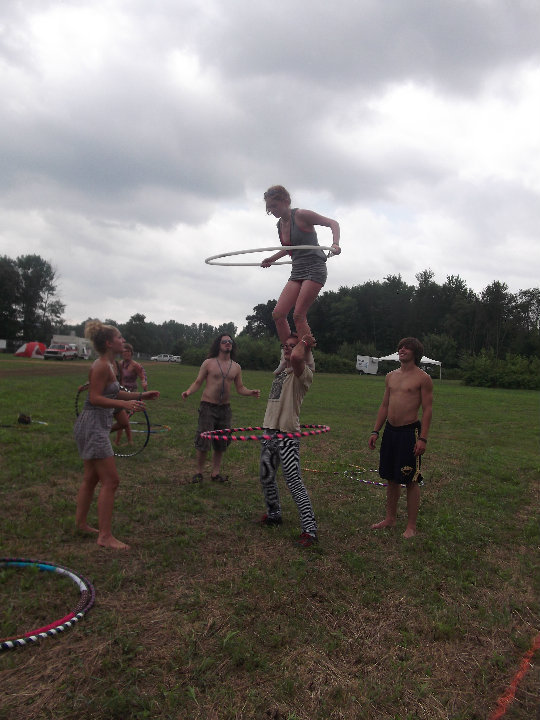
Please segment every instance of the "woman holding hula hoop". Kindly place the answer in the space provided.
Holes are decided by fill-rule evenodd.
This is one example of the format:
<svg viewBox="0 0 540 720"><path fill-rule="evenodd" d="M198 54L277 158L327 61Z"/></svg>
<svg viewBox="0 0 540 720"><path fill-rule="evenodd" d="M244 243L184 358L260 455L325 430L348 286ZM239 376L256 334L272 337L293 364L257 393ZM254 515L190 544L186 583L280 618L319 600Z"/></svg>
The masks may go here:
<svg viewBox="0 0 540 720"><path fill-rule="evenodd" d="M143 391L146 391L148 383L146 373L143 366L133 360L133 346L128 343L124 343L124 347L122 353L122 362L115 361L119 371L118 378L122 387L131 392L138 392L137 377L141 380ZM131 430L129 424L129 416L125 412L115 416L117 420L116 427L114 425L112 430L117 431L116 438L116 444L119 445L121 441L122 431L125 430L128 444L132 444L132 439ZM127 418L127 425L123 420Z"/></svg>
<svg viewBox="0 0 540 720"><path fill-rule="evenodd" d="M287 190L280 184L269 188L264 194L267 214L271 214L278 218L277 227L280 241L283 246L312 245L315 249L292 252L292 272L280 296L272 314L280 342L284 344L291 334L287 316L290 310L294 307L293 318L298 336L311 335L311 331L307 321L307 313L327 280L326 256L319 246L315 226L330 227L333 238L331 254L340 254L340 228L338 222L309 210L295 208L291 208L291 198ZM285 248L262 261L261 266L266 269L290 251Z"/></svg>
<svg viewBox="0 0 540 720"><path fill-rule="evenodd" d="M133 360L133 346L125 341L122 353L122 360L120 364L121 372L121 385L131 392L138 392L137 379L140 379L144 391L147 391L147 376L145 370L142 365Z"/></svg>
<svg viewBox="0 0 540 720"><path fill-rule="evenodd" d="M74 433L80 455L84 461L84 477L77 496L76 525L79 530L98 533L97 542L100 546L127 550L129 546L115 538L112 533L112 516L115 493L119 484L119 477L116 468L114 454L109 435L111 430L114 409L119 408L132 412L143 410L146 404L142 401L159 397L159 391L136 393L121 390L115 373L114 360L116 355L123 351L124 341L118 329L95 320L86 322L85 337L91 339L99 357L91 366L89 377L89 391L82 411L76 420ZM98 501L98 531L87 523L87 516L98 481L101 485Z"/></svg>
<svg viewBox="0 0 540 720"><path fill-rule="evenodd" d="M133 439L128 414L124 408L115 408L113 412L113 417L114 423L111 428L111 433L116 432L116 445L119 445L121 440L122 431L125 431L128 444L132 445ZM124 389L130 389L123 385L122 380L122 372L120 363L116 358L113 365L113 367L117 380ZM78 392L87 391L91 383L88 382L78 387ZM134 391L138 390L136 387Z"/></svg>

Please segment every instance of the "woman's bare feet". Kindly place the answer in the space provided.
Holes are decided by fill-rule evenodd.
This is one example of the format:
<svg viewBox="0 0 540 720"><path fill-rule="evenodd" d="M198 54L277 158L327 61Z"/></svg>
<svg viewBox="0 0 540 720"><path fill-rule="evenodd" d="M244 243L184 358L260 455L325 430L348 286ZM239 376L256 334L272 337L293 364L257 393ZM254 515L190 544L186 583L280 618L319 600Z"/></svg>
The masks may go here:
<svg viewBox="0 0 540 720"><path fill-rule="evenodd" d="M114 549L127 550L130 546L116 539L114 536L110 535L110 536L103 538L98 536L97 544L101 546Z"/></svg>
<svg viewBox="0 0 540 720"><path fill-rule="evenodd" d="M98 529L91 526L86 523L79 525L76 526L76 530L79 532L86 533L98 533Z"/></svg>
<svg viewBox="0 0 540 720"><path fill-rule="evenodd" d="M414 528L406 528L405 532L403 533L403 537L407 539L408 539L417 535L417 530Z"/></svg>
<svg viewBox="0 0 540 720"><path fill-rule="evenodd" d="M391 520L386 518L384 520L377 523L371 525L371 529L379 529L387 527L393 527L395 524L395 520Z"/></svg>

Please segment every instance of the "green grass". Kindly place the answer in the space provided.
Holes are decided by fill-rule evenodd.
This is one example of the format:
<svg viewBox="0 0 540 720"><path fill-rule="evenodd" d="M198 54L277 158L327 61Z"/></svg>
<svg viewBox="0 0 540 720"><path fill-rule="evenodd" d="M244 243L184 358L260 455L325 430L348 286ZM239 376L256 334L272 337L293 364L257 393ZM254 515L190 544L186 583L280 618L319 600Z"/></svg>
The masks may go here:
<svg viewBox="0 0 540 720"><path fill-rule="evenodd" d="M402 498L397 528L373 533L368 527L384 513L384 488L361 483L352 466L375 470L378 456L367 449L367 441L383 391L383 378L320 374L306 397L301 421L330 424L332 432L302 441L302 466L318 521L321 543L307 551L294 545L299 532L297 510L280 480L285 523L279 528L260 528L254 521L264 510L258 482L258 443L233 443L225 455L224 470L232 479L225 485L186 483L195 470L193 442L199 397L183 402L179 396L195 377L196 367L148 364L150 387L160 389L162 398L148 407L151 421L171 426L168 434L154 435L141 456L116 461L122 478L114 514L114 533L133 547L128 553L107 552L73 531L75 500L83 469L72 436L76 387L86 379L87 363L46 363L0 356L0 425L0 452L1 555L53 561L92 579L96 589L96 605L78 626L37 646L0 654L1 718L109 719L114 718L326 720L332 718L372 720L471 720L487 718L519 668L520 661L539 631L539 392L467 388L453 382L435 382L434 418L425 460L418 537L404 542L405 506ZM7 637L59 618L73 607L77 593L71 581L28 571L0 571L0 637ZM232 397L234 425L260 424L271 379L269 373L243 372L247 387L261 387L262 399ZM506 720L530 720L538 710L538 655L505 713ZM16 426L20 411L49 425Z"/></svg>

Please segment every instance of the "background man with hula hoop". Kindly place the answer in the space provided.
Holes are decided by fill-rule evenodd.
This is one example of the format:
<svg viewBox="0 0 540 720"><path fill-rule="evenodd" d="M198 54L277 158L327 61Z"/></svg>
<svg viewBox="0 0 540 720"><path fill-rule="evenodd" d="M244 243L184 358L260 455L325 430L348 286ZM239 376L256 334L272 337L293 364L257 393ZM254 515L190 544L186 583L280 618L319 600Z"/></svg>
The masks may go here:
<svg viewBox="0 0 540 720"><path fill-rule="evenodd" d="M305 334L299 342L297 334L291 334L285 341L283 347L285 363L285 368L275 377L271 388L263 424L264 433L272 437L262 440L260 463L260 480L267 511L260 521L264 525L278 525L282 523L281 507L276 477L278 468L281 463L286 484L291 493L299 512L302 531L298 543L306 548L317 542L317 526L310 499L301 477L299 439L295 437L277 437L276 432L295 433L300 431L299 416L301 404L313 380L313 373L306 363L311 355L311 348L317 344L311 334Z"/></svg>
<svg viewBox="0 0 540 720"><path fill-rule="evenodd" d="M245 387L242 380L241 366L235 360L237 346L229 334L222 334L213 341L207 358L202 364L196 379L189 388L181 394L184 401L206 382L199 409L199 419L195 442L197 454L197 473L191 478L191 482L196 483L203 481L203 473L207 454L210 448L210 440L200 436L202 432L213 430L230 428L232 424L232 415L229 401L231 383L234 382L238 395L260 397L260 390L251 390ZM229 478L221 475L220 471L223 455L230 441L222 439L213 439L213 450L211 480L224 483Z"/></svg>

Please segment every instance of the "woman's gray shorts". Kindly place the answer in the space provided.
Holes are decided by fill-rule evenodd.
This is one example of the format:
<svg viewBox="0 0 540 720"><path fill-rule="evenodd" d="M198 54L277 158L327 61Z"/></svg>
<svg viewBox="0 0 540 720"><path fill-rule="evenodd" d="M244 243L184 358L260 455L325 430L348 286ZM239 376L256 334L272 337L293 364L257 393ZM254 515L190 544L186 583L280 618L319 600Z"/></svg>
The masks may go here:
<svg viewBox="0 0 540 720"><path fill-rule="evenodd" d="M294 281L310 280L319 283L322 287L326 283L327 277L327 272L326 261L311 251L299 251L295 254L300 257L294 259L292 270L289 280Z"/></svg>

